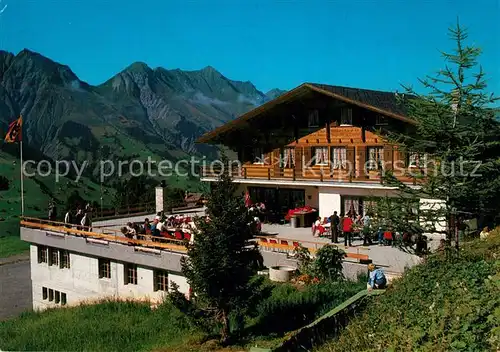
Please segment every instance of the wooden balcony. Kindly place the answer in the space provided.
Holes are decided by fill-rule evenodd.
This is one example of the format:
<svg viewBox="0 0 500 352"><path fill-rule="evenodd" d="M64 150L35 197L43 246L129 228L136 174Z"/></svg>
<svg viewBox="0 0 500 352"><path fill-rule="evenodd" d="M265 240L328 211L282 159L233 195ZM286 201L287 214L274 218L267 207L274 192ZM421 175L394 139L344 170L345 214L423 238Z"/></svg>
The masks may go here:
<svg viewBox="0 0 500 352"><path fill-rule="evenodd" d="M381 183L380 171L372 170L361 172L353 168L349 169L331 169L329 165L321 166L316 165L308 167L281 168L274 165L252 164L245 164L241 166L233 166L231 172L232 178L237 180L241 179L268 180L307 181L332 182L348 182ZM212 167L208 166L201 167L201 178L217 178L222 172L220 165ZM416 184L416 178L407 175L403 172L393 172L401 182Z"/></svg>

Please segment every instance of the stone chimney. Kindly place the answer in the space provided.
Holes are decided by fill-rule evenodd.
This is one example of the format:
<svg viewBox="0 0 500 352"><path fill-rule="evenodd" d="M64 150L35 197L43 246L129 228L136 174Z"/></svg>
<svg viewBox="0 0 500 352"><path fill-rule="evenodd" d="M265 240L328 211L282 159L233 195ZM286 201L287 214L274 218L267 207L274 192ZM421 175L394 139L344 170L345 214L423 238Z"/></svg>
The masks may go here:
<svg viewBox="0 0 500 352"><path fill-rule="evenodd" d="M165 181L162 181L160 185L156 187L155 192L156 212L157 213L158 213L167 209L165 209L165 199L164 194L165 196L165 190L166 186Z"/></svg>

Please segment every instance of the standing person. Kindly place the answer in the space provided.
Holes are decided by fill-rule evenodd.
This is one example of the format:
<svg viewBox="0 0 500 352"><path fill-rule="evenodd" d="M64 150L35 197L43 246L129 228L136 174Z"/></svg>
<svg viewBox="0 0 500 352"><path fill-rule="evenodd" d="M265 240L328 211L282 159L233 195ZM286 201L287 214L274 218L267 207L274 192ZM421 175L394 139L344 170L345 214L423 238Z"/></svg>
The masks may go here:
<svg viewBox="0 0 500 352"><path fill-rule="evenodd" d="M88 213L85 212L80 224L81 224L83 230L86 231L91 231L91 224L89 216L88 218Z"/></svg>
<svg viewBox="0 0 500 352"><path fill-rule="evenodd" d="M48 217L50 221L55 221L57 217L57 210L55 204L53 200L52 200L49 202Z"/></svg>
<svg viewBox="0 0 500 352"><path fill-rule="evenodd" d="M337 216L337 211L334 211L333 215L330 218L330 222L332 237L331 236L332 243L338 243L338 232L339 228L338 227L340 223L340 219L338 215Z"/></svg>
<svg viewBox="0 0 500 352"><path fill-rule="evenodd" d="M352 246L352 234L353 220L347 215L343 217L342 227L343 225L344 243L345 247Z"/></svg>
<svg viewBox="0 0 500 352"><path fill-rule="evenodd" d="M78 230L81 230L81 222L84 215L83 216L83 212L81 208L78 208L77 211L75 218L75 223L77 227Z"/></svg>
<svg viewBox="0 0 500 352"><path fill-rule="evenodd" d="M72 210L68 208L66 213L65 216L64 221L66 225L64 225L68 228L71 228L71 226L73 219L72 219L73 217L71 211Z"/></svg>
<svg viewBox="0 0 500 352"><path fill-rule="evenodd" d="M87 205L85 207L85 212L86 212L89 219L90 223L92 223L92 212L93 210L90 204L91 203L87 203Z"/></svg>
<svg viewBox="0 0 500 352"><path fill-rule="evenodd" d="M362 218L363 228L363 246L372 245L371 233L370 229L371 225L371 219L368 213Z"/></svg>

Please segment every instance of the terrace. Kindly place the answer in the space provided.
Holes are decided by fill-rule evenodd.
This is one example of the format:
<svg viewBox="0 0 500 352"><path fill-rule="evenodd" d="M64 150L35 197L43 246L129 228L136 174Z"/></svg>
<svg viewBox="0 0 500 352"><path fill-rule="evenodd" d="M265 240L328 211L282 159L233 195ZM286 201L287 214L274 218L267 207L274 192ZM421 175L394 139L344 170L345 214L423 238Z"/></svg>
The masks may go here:
<svg viewBox="0 0 500 352"><path fill-rule="evenodd" d="M183 255L187 253L186 245L189 240L193 241L194 237L178 239L174 234L179 230L174 228L168 229L167 233L162 233L162 237L154 237L150 235L141 235L137 238L128 238L119 229L129 222L137 222L142 223L145 217L154 218L154 214L116 219L112 219L94 222L91 231L80 230L75 227L68 227L64 223L25 217L21 220L21 226L28 229L41 230L37 236L47 236L72 237L84 239L87 244L107 244L111 243L125 245L133 248L135 252L172 253ZM310 252L314 255L317 250L323 246L331 243L330 239L313 237L310 228L293 228L287 225L267 224L262 224L262 235L256 238L263 254L266 266L280 264L288 260L294 260L291 256L295 247L299 245L309 248ZM373 245L368 247L362 246L362 240L358 238L353 240L353 246L346 248L341 244L336 245L346 252L346 261L357 263L371 261L391 272L402 273L406 267L411 267L420 262L420 258L395 247ZM201 208L182 213L187 216L192 217L203 215L205 210Z"/></svg>

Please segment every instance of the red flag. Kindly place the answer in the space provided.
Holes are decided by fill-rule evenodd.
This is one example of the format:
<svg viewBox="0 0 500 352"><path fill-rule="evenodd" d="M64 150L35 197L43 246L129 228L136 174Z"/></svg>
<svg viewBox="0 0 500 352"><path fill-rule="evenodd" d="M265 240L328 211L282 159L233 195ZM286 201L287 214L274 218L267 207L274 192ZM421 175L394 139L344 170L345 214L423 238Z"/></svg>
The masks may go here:
<svg viewBox="0 0 500 352"><path fill-rule="evenodd" d="M17 120L13 121L9 126L7 133L4 140L7 143L12 143L17 142L22 140L22 116L20 116Z"/></svg>

